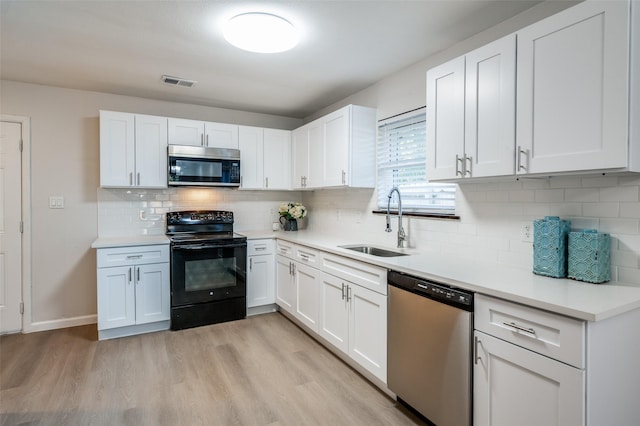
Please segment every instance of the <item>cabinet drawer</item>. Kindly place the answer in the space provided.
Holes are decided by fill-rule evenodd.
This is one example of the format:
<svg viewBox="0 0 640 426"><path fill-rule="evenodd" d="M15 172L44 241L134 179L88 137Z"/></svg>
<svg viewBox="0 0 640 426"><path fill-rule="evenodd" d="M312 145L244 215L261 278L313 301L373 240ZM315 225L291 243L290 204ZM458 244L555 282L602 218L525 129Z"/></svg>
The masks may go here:
<svg viewBox="0 0 640 426"><path fill-rule="evenodd" d="M293 259L295 258L295 244L280 240L276 240L276 254L278 254L284 256L288 258Z"/></svg>
<svg viewBox="0 0 640 426"><path fill-rule="evenodd" d="M266 254L273 254L275 250L274 248L275 246L273 239L260 239L256 240L247 240L247 256Z"/></svg>
<svg viewBox="0 0 640 426"><path fill-rule="evenodd" d="M302 263L313 267L318 268L319 251L303 246L296 246L295 255L295 260Z"/></svg>
<svg viewBox="0 0 640 426"><path fill-rule="evenodd" d="M477 294L475 300L475 328L486 333L549 357L556 359L579 368L585 368L584 350L585 344L585 322L556 314L479 294Z"/></svg>
<svg viewBox="0 0 640 426"><path fill-rule="evenodd" d="M146 246L139 246L121 247L103 248L97 250L97 268L119 266L135 265L140 264L169 262L169 245L150 245Z"/></svg>
<svg viewBox="0 0 640 426"><path fill-rule="evenodd" d="M383 295L387 295L387 273L386 269L348 258L327 253L323 253L321 265L321 269L328 273L367 288Z"/></svg>

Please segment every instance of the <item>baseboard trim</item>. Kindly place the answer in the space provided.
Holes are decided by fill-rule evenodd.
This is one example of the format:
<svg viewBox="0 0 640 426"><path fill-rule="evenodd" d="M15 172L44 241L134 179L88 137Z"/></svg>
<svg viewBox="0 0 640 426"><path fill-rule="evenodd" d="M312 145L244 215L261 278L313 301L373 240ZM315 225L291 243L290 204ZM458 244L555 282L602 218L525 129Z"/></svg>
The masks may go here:
<svg viewBox="0 0 640 426"><path fill-rule="evenodd" d="M65 328L79 326L97 323L97 315L91 315L45 321L33 322L29 326L24 328L23 332L26 333L36 332L52 330Z"/></svg>

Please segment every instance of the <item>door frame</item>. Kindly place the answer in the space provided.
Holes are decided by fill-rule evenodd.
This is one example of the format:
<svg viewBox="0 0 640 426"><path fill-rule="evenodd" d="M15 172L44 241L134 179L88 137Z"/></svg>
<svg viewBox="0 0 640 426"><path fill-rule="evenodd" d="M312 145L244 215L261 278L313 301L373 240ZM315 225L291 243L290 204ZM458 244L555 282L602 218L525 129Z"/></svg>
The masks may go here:
<svg viewBox="0 0 640 426"><path fill-rule="evenodd" d="M21 175L21 212L23 225L21 262L22 276L21 290L24 309L22 316L22 333L32 332L31 309L31 203L31 137L30 118L25 116L17 116L5 114L0 114L0 121L16 123L21 124L22 154Z"/></svg>

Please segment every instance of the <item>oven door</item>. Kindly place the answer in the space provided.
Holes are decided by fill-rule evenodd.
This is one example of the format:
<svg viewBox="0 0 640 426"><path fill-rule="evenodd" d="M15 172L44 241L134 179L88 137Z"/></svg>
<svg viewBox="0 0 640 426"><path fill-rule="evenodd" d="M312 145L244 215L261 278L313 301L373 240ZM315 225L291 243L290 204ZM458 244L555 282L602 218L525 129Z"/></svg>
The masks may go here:
<svg viewBox="0 0 640 426"><path fill-rule="evenodd" d="M200 243L177 245L171 245L171 303L174 307L246 296L246 242L237 244L205 242L207 243Z"/></svg>

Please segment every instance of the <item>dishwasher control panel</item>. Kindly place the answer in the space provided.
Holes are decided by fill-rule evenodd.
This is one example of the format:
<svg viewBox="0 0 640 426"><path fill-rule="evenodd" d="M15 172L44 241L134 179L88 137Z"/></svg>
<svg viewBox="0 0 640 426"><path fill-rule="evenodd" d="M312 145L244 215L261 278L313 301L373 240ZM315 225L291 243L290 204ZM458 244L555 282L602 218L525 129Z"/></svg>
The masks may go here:
<svg viewBox="0 0 640 426"><path fill-rule="evenodd" d="M473 293L466 291L452 288L444 284L437 283L429 280L423 279L394 271L389 271L387 276L389 285L404 289L419 295L470 311L473 311Z"/></svg>
<svg viewBox="0 0 640 426"><path fill-rule="evenodd" d="M471 294L446 287L429 282L419 280L415 280L415 285L414 289L422 293L427 293L439 299L444 299L471 306L473 299Z"/></svg>

